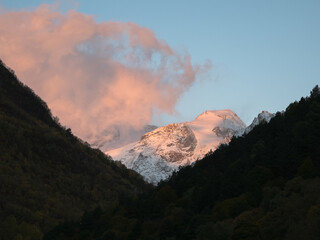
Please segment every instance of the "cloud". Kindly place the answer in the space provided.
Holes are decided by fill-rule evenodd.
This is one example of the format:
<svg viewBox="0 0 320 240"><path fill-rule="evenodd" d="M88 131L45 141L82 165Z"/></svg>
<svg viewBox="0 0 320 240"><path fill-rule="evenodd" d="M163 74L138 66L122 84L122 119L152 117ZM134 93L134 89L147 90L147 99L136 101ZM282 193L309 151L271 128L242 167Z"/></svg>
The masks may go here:
<svg viewBox="0 0 320 240"><path fill-rule="evenodd" d="M152 30L133 23L113 22L107 22L97 23L92 16L85 15L74 10L70 10L65 13L58 12L54 5L42 5L33 11L0 12L0 58L15 71L20 80L30 86L41 97L47 102L54 115L58 116L62 124L70 127L74 133L85 140L115 126L126 126L134 129L138 129L151 122L153 112L173 114L178 99L193 83L200 76L210 68L210 63L200 66L191 64L191 58L188 53L177 53L164 41L157 39Z"/></svg>

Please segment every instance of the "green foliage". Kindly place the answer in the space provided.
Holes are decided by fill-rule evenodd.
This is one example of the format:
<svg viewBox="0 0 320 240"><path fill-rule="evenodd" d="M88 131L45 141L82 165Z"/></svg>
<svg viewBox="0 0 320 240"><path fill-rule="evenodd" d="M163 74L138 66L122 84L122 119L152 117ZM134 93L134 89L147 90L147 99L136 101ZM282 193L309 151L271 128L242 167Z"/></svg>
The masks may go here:
<svg viewBox="0 0 320 240"><path fill-rule="evenodd" d="M239 240L243 239L250 240L261 239L260 237L259 222L258 224L259 219L261 216L259 209L252 209L254 210L244 212L237 217L235 218L233 223L234 227L231 237L232 240Z"/></svg>
<svg viewBox="0 0 320 240"><path fill-rule="evenodd" d="M317 170L313 162L310 158L306 158L303 162L299 167L298 170L298 174L301 176L305 178L311 178L317 175Z"/></svg>
<svg viewBox="0 0 320 240"><path fill-rule="evenodd" d="M0 233L1 239L5 240L18 239L23 239L38 240L42 239L43 235L39 228L37 226L23 222L19 224L18 223L15 217L11 215L11 216L7 217L2 223L0 227Z"/></svg>
<svg viewBox="0 0 320 240"><path fill-rule="evenodd" d="M177 198L177 196L174 189L171 187L167 185L165 185L158 191L157 191L156 195L156 199L157 199L163 203L165 205L170 204L168 203L174 202Z"/></svg>
<svg viewBox="0 0 320 240"><path fill-rule="evenodd" d="M250 209L250 204L248 201L248 197L244 194L242 195L237 197L231 198L226 199L221 202L216 203L213 209L213 215L217 217L216 218L220 220L224 219L233 218L237 216L241 213L248 209Z"/></svg>

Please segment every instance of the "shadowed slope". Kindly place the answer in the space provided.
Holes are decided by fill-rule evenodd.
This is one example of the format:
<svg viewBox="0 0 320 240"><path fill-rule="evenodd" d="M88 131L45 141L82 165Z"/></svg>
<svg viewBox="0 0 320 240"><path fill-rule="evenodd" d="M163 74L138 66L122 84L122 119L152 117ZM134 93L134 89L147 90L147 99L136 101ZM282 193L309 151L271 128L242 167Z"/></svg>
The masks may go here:
<svg viewBox="0 0 320 240"><path fill-rule="evenodd" d="M116 206L122 197L132 197L148 188L140 176L131 170L126 169L123 165L114 162L107 156L98 150L93 149L72 134L70 129L66 129L59 124L57 118L53 118L47 106L33 91L18 80L11 70L8 70L0 61L0 193L1 197L0 202L0 239L14 239L20 235L29 239L40 239L43 233L62 221L76 219L83 214L85 210L91 210L99 206L104 209Z"/></svg>
<svg viewBox="0 0 320 240"><path fill-rule="evenodd" d="M96 212L83 216L82 222L70 224L66 223L61 225L46 235L45 239L156 239L207 240L211 239L228 240L271 240L295 240L307 239L318 240L320 235L320 91L317 85L312 91L310 96L289 105L285 112L276 114L268 123L264 121L245 136L232 139L228 146L223 144L214 152L209 154L202 160L198 161L192 166L184 167L167 181L162 183L151 193L137 199L125 201L119 211L112 211Z"/></svg>

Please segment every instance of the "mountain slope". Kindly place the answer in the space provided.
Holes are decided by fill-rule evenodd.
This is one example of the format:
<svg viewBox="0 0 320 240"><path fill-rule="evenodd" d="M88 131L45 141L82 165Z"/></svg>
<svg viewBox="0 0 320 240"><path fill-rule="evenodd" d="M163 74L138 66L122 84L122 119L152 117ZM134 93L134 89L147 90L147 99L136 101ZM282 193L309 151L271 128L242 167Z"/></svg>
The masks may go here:
<svg viewBox="0 0 320 240"><path fill-rule="evenodd" d="M29 88L18 81L12 70L8 70L0 61L0 197L0 239L40 239L43 233L62 221L76 219L82 215L85 210L91 210L99 206L103 208L109 208L118 204L119 199L135 195L149 188L138 174L118 163L114 163L111 159L98 150L91 149L88 144L84 143L72 134L70 129L64 129L52 115L46 104Z"/></svg>
<svg viewBox="0 0 320 240"><path fill-rule="evenodd" d="M275 115L275 114L270 113L266 111L261 111L263 112L259 113L257 117L255 117L251 124L246 128L244 129L244 133L247 134L251 131L252 131L254 127L260 124L264 123L268 123Z"/></svg>
<svg viewBox="0 0 320 240"><path fill-rule="evenodd" d="M115 149L134 142L138 141L141 137L143 135L146 133L151 131L157 128L156 126L152 125L145 125L143 128L139 129L134 129L133 127L125 126L114 126L110 127L97 136L87 136L88 140L93 148L98 148L102 151L105 152L110 150L111 149Z"/></svg>
<svg viewBox="0 0 320 240"><path fill-rule="evenodd" d="M303 239L318 240L320 235L320 90L317 85L312 91L310 96L293 103L288 106L285 112L278 112L270 121L258 125L249 133L241 137L233 138L228 145L222 145L215 151L193 165L184 167L167 181L161 183L155 190L136 199L124 201L118 211L97 211L82 217L82 222L62 224L45 236L45 240L54 239L177 239L185 240L202 239L236 240L247 239L299 240Z"/></svg>
<svg viewBox="0 0 320 240"><path fill-rule="evenodd" d="M128 145L121 148L106 152L113 157L113 159L120 161L129 168L136 171L145 177L146 181L156 184L162 180L166 179L170 176L182 166L189 165L195 161L202 158L205 154L212 150L213 151L221 144L228 143L234 134L238 131L246 127L244 123L240 120L236 114L229 110L221 110L217 111L207 111L197 117L194 121L190 122L175 124L171 124L156 129L143 135L140 141Z"/></svg>

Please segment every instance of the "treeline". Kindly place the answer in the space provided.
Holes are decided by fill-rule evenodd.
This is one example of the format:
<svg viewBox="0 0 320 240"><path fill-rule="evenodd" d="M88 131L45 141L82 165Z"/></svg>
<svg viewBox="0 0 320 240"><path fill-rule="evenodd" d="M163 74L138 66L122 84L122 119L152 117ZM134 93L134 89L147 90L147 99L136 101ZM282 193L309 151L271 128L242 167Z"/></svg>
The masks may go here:
<svg viewBox="0 0 320 240"><path fill-rule="evenodd" d="M67 220L77 220L87 211L91 211L96 208L107 209L114 208L122 198L132 198L143 191L147 191L152 188L145 183L140 175L113 161L97 149L91 149L90 146L73 135L70 129L65 129L52 115L46 103L41 100L33 91L18 80L12 70L8 70L0 61L0 236L0 240L25 239L41 239L43 234L58 224Z"/></svg>
<svg viewBox="0 0 320 240"><path fill-rule="evenodd" d="M152 193L146 193L136 198L123 198L118 206L105 210L97 209L82 216L81 221L69 221L61 224L45 235L44 239L48 240L53 239L159 239L186 239L215 239L219 240L256 239L291 239L319 239L320 233L320 101L320 91L317 85L309 96L289 105L284 113L278 112L270 122L261 124L253 129L250 133L243 137L233 138L229 145L223 145L216 151L207 155L203 160L199 161L193 166L184 167L167 181L161 183Z"/></svg>

